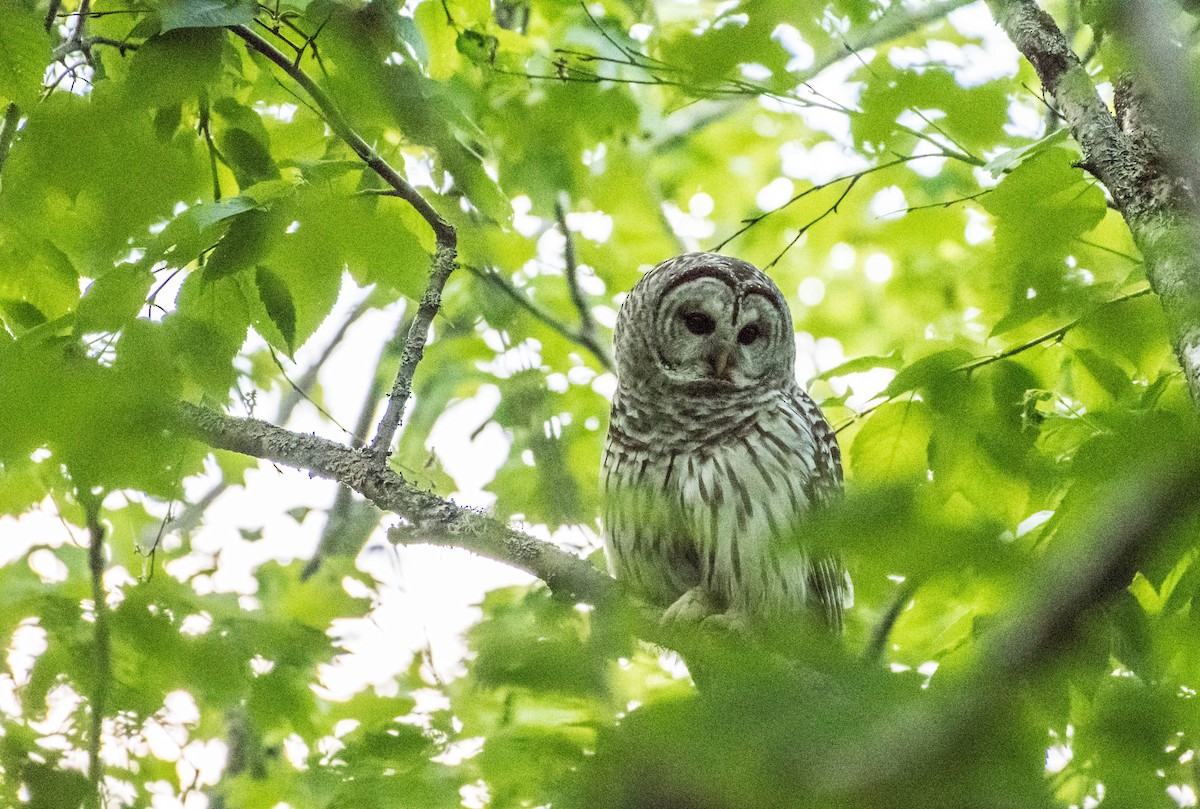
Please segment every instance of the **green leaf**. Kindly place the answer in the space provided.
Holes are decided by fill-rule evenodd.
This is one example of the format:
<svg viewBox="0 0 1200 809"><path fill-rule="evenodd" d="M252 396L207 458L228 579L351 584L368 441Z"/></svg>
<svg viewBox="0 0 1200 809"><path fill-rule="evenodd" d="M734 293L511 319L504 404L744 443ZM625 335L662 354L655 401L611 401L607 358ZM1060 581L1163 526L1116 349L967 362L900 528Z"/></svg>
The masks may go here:
<svg viewBox="0 0 1200 809"><path fill-rule="evenodd" d="M257 203L249 198L239 196L224 200L193 205L172 219L147 247L140 263L143 267L152 268L160 262L167 262L167 266L184 267L193 261L204 251L217 245L236 217L257 208Z"/></svg>
<svg viewBox="0 0 1200 809"><path fill-rule="evenodd" d="M1068 130L1064 127L1059 128L1037 141L1001 153L989 161L984 168L990 172L994 178L998 179L1005 173L1017 167L1025 160L1046 149L1065 144L1069 136Z"/></svg>
<svg viewBox="0 0 1200 809"><path fill-rule="evenodd" d="M231 217L228 230L213 250L204 266L204 278L210 282L251 268L264 258L282 235L283 225L276 213L259 209L251 209Z"/></svg>
<svg viewBox="0 0 1200 809"><path fill-rule="evenodd" d="M226 33L218 28L193 28L173 26L158 36L152 37L140 45L131 60L127 87L129 92L135 94L135 100L157 107L167 107L194 100L220 80L222 73L222 56L226 43Z"/></svg>
<svg viewBox="0 0 1200 809"><path fill-rule="evenodd" d="M1128 376L1118 364L1090 349L1083 348L1072 351L1075 358L1111 397L1118 398L1130 389L1130 381Z"/></svg>
<svg viewBox="0 0 1200 809"><path fill-rule="evenodd" d="M882 368L896 370L904 366L903 359L894 353L886 356L861 356L847 361L816 376L814 380L826 380L836 377L873 370L877 368Z"/></svg>
<svg viewBox="0 0 1200 809"><path fill-rule="evenodd" d="M21 107L28 107L36 102L42 88L42 79L51 60L51 40L43 26L40 16L33 7L23 8L18 2L0 3L0 100L6 100Z"/></svg>
<svg viewBox="0 0 1200 809"><path fill-rule="evenodd" d="M1065 268L1062 262L1077 237L1095 228L1107 213L1107 203L1100 187L1086 179L1081 168L1076 165L1077 153L1057 146L1040 150L1020 162L991 193L981 198L982 206L996 218L996 242L999 255L1017 274L1016 297L1026 297L1026 288L1034 288L1039 295L1059 293ZM1044 279L1035 273L1041 268L1054 267L1056 271Z"/></svg>
<svg viewBox="0 0 1200 809"><path fill-rule="evenodd" d="M47 318L37 307L27 301L11 299L0 299L0 312L3 316L5 322L14 333L29 330L46 322Z"/></svg>
<svg viewBox="0 0 1200 809"><path fill-rule="evenodd" d="M263 142L249 131L235 127L222 129L218 137L218 144L233 168L238 178L239 185L244 188L265 180L279 179L280 173L272 157L269 145Z"/></svg>
<svg viewBox="0 0 1200 809"><path fill-rule="evenodd" d="M278 276L266 268L259 267L256 272L256 282L261 299L269 317L279 330L284 340L287 352L290 356L295 350L294 342L296 333L296 310L291 294L285 282Z"/></svg>
<svg viewBox="0 0 1200 809"><path fill-rule="evenodd" d="M958 368L972 359L970 353L960 349L946 349L926 356L901 369L893 379L884 392L885 396L894 397L906 392L941 387Z"/></svg>
<svg viewBox="0 0 1200 809"><path fill-rule="evenodd" d="M898 482L920 482L926 479L929 464L928 449L933 432L933 421L928 405L918 400L886 404L870 415L853 440L849 454L849 467L856 481L862 484L888 484Z"/></svg>
<svg viewBox="0 0 1200 809"><path fill-rule="evenodd" d="M76 335L99 331L114 332L120 330L131 318L135 317L145 303L154 279L153 273L137 264L122 264L110 270L95 280L81 299L76 315Z"/></svg>
<svg viewBox="0 0 1200 809"><path fill-rule="evenodd" d="M163 33L180 28L220 28L236 25L249 25L253 22L256 6L253 0L163 0L159 9Z"/></svg>

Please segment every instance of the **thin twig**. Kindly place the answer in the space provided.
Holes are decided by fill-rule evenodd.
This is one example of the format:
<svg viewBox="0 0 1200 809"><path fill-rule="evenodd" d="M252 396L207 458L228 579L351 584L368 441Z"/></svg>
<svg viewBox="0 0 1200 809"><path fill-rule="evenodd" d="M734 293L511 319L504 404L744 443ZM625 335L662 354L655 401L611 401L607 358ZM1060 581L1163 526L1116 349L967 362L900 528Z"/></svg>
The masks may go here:
<svg viewBox="0 0 1200 809"><path fill-rule="evenodd" d="M571 328L533 301L501 274L494 271L486 271L470 265L464 265L465 269L482 280L495 285L534 317L558 333L567 340L585 348L607 371L614 372L615 366L605 347L594 337L590 338Z"/></svg>
<svg viewBox="0 0 1200 809"><path fill-rule="evenodd" d="M413 378L417 366L422 358L432 322L440 307L442 292L447 279L456 266L454 246L438 245L430 272L429 282L416 311L407 335L398 373L392 388L384 414L380 421L370 448L372 452L382 455L390 453L392 441L401 422L404 410L411 393Z"/></svg>
<svg viewBox="0 0 1200 809"><path fill-rule="evenodd" d="M847 197L861 177L853 177L836 200L821 214L801 227L795 236L772 261L767 264L763 269L768 270L774 267L783 257L803 236L808 230L830 215L837 213L839 206Z"/></svg>
<svg viewBox="0 0 1200 809"><path fill-rule="evenodd" d="M994 188L987 188L976 193L943 201L908 207L889 212L882 214L876 218L885 218L893 215L902 213L906 214L919 211L937 208L946 209L967 202L972 201L988 194L995 190Z"/></svg>
<svg viewBox="0 0 1200 809"><path fill-rule="evenodd" d="M74 36L56 48L52 54L54 61L60 61L73 52L82 52L86 54L90 53L91 47L97 45L109 46L117 49L123 57L129 51L136 51L140 46L136 43L99 36L95 36L77 40Z"/></svg>
<svg viewBox="0 0 1200 809"><path fill-rule="evenodd" d="M103 579L105 568L105 530L100 521L101 498L81 491L79 499L85 511L90 540L89 547L89 562L94 619L93 630L93 682L89 698L90 720L88 778L90 789L85 805L99 809L102 805L101 787L103 774L103 763L100 756L103 725L112 670L109 618Z"/></svg>
<svg viewBox="0 0 1200 809"><path fill-rule="evenodd" d="M1077 326L1093 312L1089 312L1049 332L1018 345L992 355L976 358L953 369L953 371L971 371L975 369L1016 355L1050 341L1060 341L1069 331ZM1118 296L1099 305L1096 309L1111 306L1149 294L1152 290L1148 286L1140 289Z"/></svg>
<svg viewBox="0 0 1200 809"><path fill-rule="evenodd" d="M585 341L595 342L596 328L590 306L579 283L577 260L572 236L567 223L567 211L569 204L569 198L565 192L561 192L556 202L555 211L559 228L564 238L564 252L565 276L571 300L579 315L580 321L579 334Z"/></svg>
<svg viewBox="0 0 1200 809"><path fill-rule="evenodd" d="M321 409L310 397L309 392L315 387L318 375L332 354L343 341L350 327L367 311L371 308L369 295L358 302L348 314L320 353L299 377L294 381L287 377L285 372L284 376L290 387L288 393L282 398L276 419L278 424L286 424L296 406L302 401L306 400Z"/></svg>
<svg viewBox="0 0 1200 809"><path fill-rule="evenodd" d="M994 354L975 358L952 369L951 372L970 372L981 367L1009 358L1037 347L1051 340L1060 341L1072 329L1076 327L1084 320L1099 309L1125 302L1149 294L1153 289L1146 287L1116 297L1096 306L1092 311L1078 317L1064 325L1042 335ZM834 433L837 434L895 399L897 397L885 397L880 401L851 415L834 427Z"/></svg>
<svg viewBox="0 0 1200 809"><path fill-rule="evenodd" d="M352 440L355 447L364 446L377 403L385 391L384 379L393 375L390 367L385 371L385 365L397 364L413 320L412 307L406 305L392 336L381 348L368 389L360 406ZM345 484L340 484L334 502L328 512L328 517L315 551L302 571L301 580L306 580L316 573L325 558L344 548L343 535L354 504L351 494L353 490Z"/></svg>
<svg viewBox="0 0 1200 809"><path fill-rule="evenodd" d="M819 184L815 184L796 194L781 206L756 216L745 219L741 228L720 242L713 248L713 252L719 252L728 244L764 220L810 195L842 182L849 181L852 186L865 176L922 158L944 156L940 154L924 154L918 155L902 156L886 163L880 163L850 174L840 176Z"/></svg>
<svg viewBox="0 0 1200 809"><path fill-rule="evenodd" d="M1 173L14 141L20 120L20 109L15 103L8 103L3 118L0 122L0 171Z"/></svg>

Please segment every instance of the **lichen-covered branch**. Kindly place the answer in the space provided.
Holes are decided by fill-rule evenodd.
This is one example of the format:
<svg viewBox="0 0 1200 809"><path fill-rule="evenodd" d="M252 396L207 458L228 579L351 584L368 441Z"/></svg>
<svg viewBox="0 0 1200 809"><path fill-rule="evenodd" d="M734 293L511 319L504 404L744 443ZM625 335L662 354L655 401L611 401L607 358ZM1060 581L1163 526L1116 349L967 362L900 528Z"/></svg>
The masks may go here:
<svg viewBox="0 0 1200 809"><path fill-rule="evenodd" d="M1200 404L1200 254L1196 223L1190 205L1183 204L1176 180L1165 174L1163 161L1156 160L1137 144L1101 99L1088 73L1051 17L1032 0L987 0L994 18L1035 69L1046 91L1053 99L1083 151L1085 167L1105 183L1145 259L1148 279L1161 301L1171 329L1173 345L1194 401Z"/></svg>
<svg viewBox="0 0 1200 809"><path fill-rule="evenodd" d="M556 594L582 602L596 604L606 602L617 593L616 582L584 560L547 542L522 533L478 511L463 507L413 485L388 467L385 458L367 449L353 449L313 435L296 433L256 419L230 417L196 405L181 404L178 419L187 432L211 446L283 464L349 486L384 510L401 516L406 524L391 533L393 540L463 548L521 569L544 581Z"/></svg>
<svg viewBox="0 0 1200 809"><path fill-rule="evenodd" d="M246 26L232 26L231 30L245 41L251 49L261 54L279 67L308 93L321 112L322 117L336 135L349 145L354 152L391 187L393 194L409 203L428 224L434 233L437 245L431 264L428 283L407 337L400 367L385 410L371 445L372 451L384 455L388 453L411 392L413 375L422 357L430 326L440 307L441 297L447 278L456 266L457 238L455 228L438 213L427 200L365 141L349 123L333 101L316 82L301 69L298 64Z"/></svg>
<svg viewBox="0 0 1200 809"><path fill-rule="evenodd" d="M388 399L388 403L371 444L371 451L386 456L389 452L412 389L413 378L417 366L423 357L424 349L432 322L440 308L442 294L446 281L456 265L456 252L454 244L441 244L437 247L430 271L429 281L407 333L399 369Z"/></svg>

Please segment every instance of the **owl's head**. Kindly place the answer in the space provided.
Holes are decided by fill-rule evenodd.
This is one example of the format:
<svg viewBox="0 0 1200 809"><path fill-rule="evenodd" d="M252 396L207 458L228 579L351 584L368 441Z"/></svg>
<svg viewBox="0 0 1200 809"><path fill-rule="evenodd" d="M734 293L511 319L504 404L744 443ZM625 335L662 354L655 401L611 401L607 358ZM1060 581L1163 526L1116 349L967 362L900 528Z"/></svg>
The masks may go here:
<svg viewBox="0 0 1200 809"><path fill-rule="evenodd" d="M746 261L711 253L690 253L662 262L639 280L620 310L615 331L615 350L621 384L667 383L670 387L702 393L755 387L776 388L793 383L795 350L790 310L778 288L768 276Z"/></svg>

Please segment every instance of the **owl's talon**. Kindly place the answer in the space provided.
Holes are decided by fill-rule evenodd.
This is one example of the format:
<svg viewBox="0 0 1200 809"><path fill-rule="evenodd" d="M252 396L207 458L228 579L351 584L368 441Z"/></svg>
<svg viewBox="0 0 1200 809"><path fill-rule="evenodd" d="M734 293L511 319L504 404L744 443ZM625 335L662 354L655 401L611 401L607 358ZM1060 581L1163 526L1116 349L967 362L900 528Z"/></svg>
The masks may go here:
<svg viewBox="0 0 1200 809"><path fill-rule="evenodd" d="M687 591L666 609L661 620L663 625L698 625L718 612L717 607L702 588L696 587Z"/></svg>
<svg viewBox="0 0 1200 809"><path fill-rule="evenodd" d="M700 625L704 630L719 630L734 634L747 636L751 634L753 628L745 613L729 612L712 614L703 619Z"/></svg>

